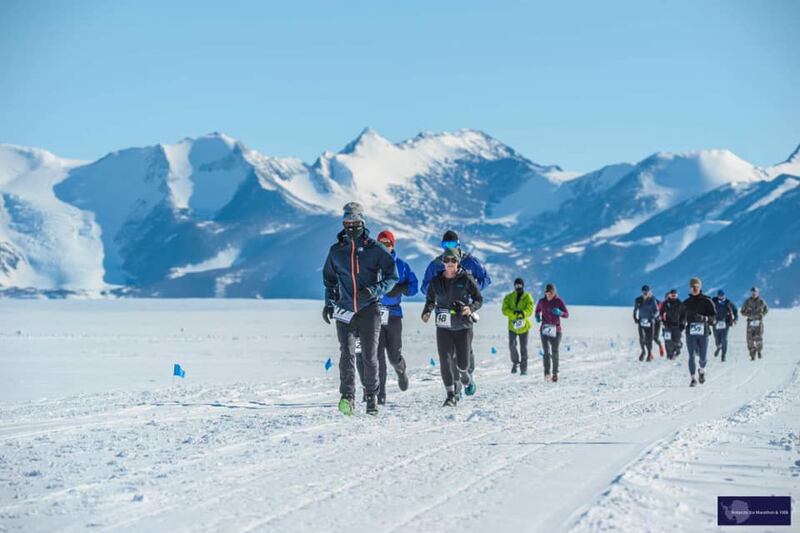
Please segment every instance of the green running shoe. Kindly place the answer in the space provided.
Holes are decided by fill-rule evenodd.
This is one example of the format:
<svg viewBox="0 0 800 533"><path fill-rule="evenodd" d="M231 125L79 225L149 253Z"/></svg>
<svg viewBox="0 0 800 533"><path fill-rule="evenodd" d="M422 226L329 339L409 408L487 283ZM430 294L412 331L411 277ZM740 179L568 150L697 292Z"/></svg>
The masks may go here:
<svg viewBox="0 0 800 533"><path fill-rule="evenodd" d="M338 410L343 414L347 416L352 416L354 408L354 401L351 399L346 397L342 397L338 405Z"/></svg>

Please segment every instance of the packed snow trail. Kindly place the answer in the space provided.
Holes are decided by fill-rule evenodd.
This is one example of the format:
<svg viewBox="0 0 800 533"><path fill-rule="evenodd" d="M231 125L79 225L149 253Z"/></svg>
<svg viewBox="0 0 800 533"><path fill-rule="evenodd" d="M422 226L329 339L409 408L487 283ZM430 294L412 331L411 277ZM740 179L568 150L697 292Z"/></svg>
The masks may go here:
<svg viewBox="0 0 800 533"><path fill-rule="evenodd" d="M332 329L320 323L318 302L0 302L0 383L11 399L0 404L0 531L76 531L91 527L115 531L476 531L715 530L717 495L799 495L800 336L793 329L800 312L777 310L769 316L764 360L750 362L741 326L732 332L728 363L709 356L708 382L690 390L685 350L679 361L641 363L628 309L575 307L565 326L560 383L542 381L538 339L531 341L529 376L510 375L504 321L496 305L483 309L475 338L478 393L451 410L440 407L444 394L438 370L427 363L434 352L433 327L418 325L418 304L407 305L404 351L410 367L411 389L401 394L389 372L388 403L376 418L366 416L361 402L354 417L344 417L336 410L338 378L335 369L325 373L323 362L337 349ZM182 362L188 378L169 388L172 363ZM36 370L29 387L12 376L27 373L25 362ZM90 392L76 395L73 388L82 378Z"/></svg>

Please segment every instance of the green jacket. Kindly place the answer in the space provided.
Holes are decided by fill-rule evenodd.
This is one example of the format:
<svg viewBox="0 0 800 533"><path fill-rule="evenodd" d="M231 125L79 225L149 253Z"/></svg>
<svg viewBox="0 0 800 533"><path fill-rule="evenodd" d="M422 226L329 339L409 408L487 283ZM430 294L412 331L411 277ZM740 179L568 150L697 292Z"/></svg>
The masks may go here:
<svg viewBox="0 0 800 533"><path fill-rule="evenodd" d="M518 299L516 291L513 291L504 297L502 308L502 314L508 317L508 329L518 334L526 333L531 328L530 317L533 313L534 309L534 300L530 293L524 292ZM520 319L518 312L522 312L524 323L521 328L516 328L514 322Z"/></svg>

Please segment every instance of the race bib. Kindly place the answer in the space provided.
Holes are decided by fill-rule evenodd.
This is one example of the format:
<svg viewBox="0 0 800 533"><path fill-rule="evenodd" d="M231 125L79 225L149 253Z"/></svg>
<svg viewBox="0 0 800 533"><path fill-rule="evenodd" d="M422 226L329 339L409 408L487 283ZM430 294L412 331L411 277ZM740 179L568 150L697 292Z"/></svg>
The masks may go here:
<svg viewBox="0 0 800 533"><path fill-rule="evenodd" d="M749 320L748 325L750 327L759 327L761 324L761 320L756 319L754 320Z"/></svg>
<svg viewBox="0 0 800 533"><path fill-rule="evenodd" d="M354 347L355 355L359 355L362 353L361 342L359 337L355 337Z"/></svg>
<svg viewBox="0 0 800 533"><path fill-rule="evenodd" d="M672 340L672 336L670 331L666 330L664 330L663 334L663 338L666 340Z"/></svg>
<svg viewBox="0 0 800 533"><path fill-rule="evenodd" d="M517 329L522 329L525 325L525 320L523 319L518 319L513 322L513 328L519 330Z"/></svg>
<svg viewBox="0 0 800 533"><path fill-rule="evenodd" d="M640 319L640 326L646 328L651 326L651 320L649 319Z"/></svg>
<svg viewBox="0 0 800 533"><path fill-rule="evenodd" d="M334 306L333 318L338 321L348 324L351 322L355 314L354 312L341 308L337 306Z"/></svg>
<svg viewBox="0 0 800 533"><path fill-rule="evenodd" d="M725 330L727 327L727 323L724 321L720 321L715 324L715 329L720 330Z"/></svg>
<svg viewBox="0 0 800 533"><path fill-rule="evenodd" d="M557 337L557 326L555 325L548 324L544 324L541 331L542 335L549 337L553 337L553 338Z"/></svg>
<svg viewBox="0 0 800 533"><path fill-rule="evenodd" d="M381 325L386 326L384 325L388 325L390 313L388 308L386 307L381 306L380 309L380 317Z"/></svg>
<svg viewBox="0 0 800 533"><path fill-rule="evenodd" d="M689 334L694 336L703 335L705 334L705 330L704 325L703 323L691 323L689 327Z"/></svg>
<svg viewBox="0 0 800 533"><path fill-rule="evenodd" d="M452 329L452 322L451 315L449 310L436 310L436 327L447 329Z"/></svg>

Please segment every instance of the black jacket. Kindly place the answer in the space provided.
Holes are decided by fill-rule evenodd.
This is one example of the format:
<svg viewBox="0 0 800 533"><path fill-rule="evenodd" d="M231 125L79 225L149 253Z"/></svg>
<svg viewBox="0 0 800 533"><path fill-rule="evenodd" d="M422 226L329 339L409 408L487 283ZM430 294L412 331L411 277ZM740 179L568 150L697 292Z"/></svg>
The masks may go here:
<svg viewBox="0 0 800 533"><path fill-rule="evenodd" d="M331 246L323 268L323 277L326 305L335 305L346 310L356 312L379 301L399 281L395 261L386 248L369 237L369 232L365 230L364 235L355 242L351 241L342 230L337 236L337 243ZM364 298L363 289L369 289L369 296ZM362 296L358 295L361 290Z"/></svg>
<svg viewBox="0 0 800 533"><path fill-rule="evenodd" d="M481 307L483 300L479 287L474 277L463 269L460 269L452 280L445 278L444 272L436 275L432 280L428 288L423 314L434 312L449 311L451 316L451 325L449 329L456 330L466 329L472 327L472 319L461 315L463 306L467 304L474 313Z"/></svg>
<svg viewBox="0 0 800 533"><path fill-rule="evenodd" d="M716 309L711 299L702 292L696 296L690 295L687 299L683 301L681 311L681 324L684 325L699 322L705 323L705 335L710 334L710 327L715 323L716 315Z"/></svg>
<svg viewBox="0 0 800 533"><path fill-rule="evenodd" d="M681 312L683 304L680 299L676 298L674 300L667 298L661 303L660 314L665 325L669 327L676 327L681 326Z"/></svg>

